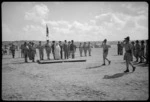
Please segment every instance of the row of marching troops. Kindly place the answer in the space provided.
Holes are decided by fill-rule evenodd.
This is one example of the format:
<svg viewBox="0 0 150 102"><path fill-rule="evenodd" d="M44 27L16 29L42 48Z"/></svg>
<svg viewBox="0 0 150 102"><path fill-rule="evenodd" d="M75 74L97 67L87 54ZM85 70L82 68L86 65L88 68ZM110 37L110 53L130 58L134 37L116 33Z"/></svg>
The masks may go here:
<svg viewBox="0 0 150 102"><path fill-rule="evenodd" d="M148 58L148 41L147 39L145 43L143 39L142 41L136 40L135 42L133 41L131 42L132 50L132 60L133 62L133 57L137 58L136 59L135 63L136 62L143 63L145 58L146 62L147 64L149 59ZM120 43L119 41L117 45L118 47L118 55L123 55L123 42ZM139 60L140 58L140 62Z"/></svg>

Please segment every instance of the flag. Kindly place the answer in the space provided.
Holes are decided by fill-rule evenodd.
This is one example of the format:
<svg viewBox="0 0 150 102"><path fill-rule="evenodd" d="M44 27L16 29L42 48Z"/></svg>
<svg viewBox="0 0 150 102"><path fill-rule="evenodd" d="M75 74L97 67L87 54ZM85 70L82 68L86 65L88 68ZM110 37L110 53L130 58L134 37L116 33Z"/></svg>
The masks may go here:
<svg viewBox="0 0 150 102"><path fill-rule="evenodd" d="M49 35L49 32L47 24L46 25L46 37L50 36Z"/></svg>

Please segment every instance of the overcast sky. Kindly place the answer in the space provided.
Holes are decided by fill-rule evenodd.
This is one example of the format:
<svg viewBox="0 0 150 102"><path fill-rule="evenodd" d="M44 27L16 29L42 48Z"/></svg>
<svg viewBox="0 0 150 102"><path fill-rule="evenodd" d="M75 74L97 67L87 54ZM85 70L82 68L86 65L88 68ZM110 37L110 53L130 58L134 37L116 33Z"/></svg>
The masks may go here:
<svg viewBox="0 0 150 102"><path fill-rule="evenodd" d="M130 39L133 40L148 39L148 3L144 2L4 2L1 4L2 10L2 41L26 40L39 40L43 41L46 40L46 24L48 25L49 31L49 40L58 40L65 41L63 40L88 41L101 41L105 38L110 41L119 40L123 40L126 36L130 36Z"/></svg>

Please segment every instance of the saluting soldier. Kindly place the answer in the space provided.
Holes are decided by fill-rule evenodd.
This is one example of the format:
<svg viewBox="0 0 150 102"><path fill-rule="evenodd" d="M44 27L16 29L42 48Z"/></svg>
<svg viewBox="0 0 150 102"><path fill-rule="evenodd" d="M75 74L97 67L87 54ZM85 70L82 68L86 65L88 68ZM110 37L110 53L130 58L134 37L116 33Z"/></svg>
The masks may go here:
<svg viewBox="0 0 150 102"><path fill-rule="evenodd" d="M125 51L126 51L124 56L124 60L126 60L126 67L127 69L123 72L127 73L125 72L129 72L129 64L132 66L133 70L132 71L134 72L136 67L132 65L134 64L131 63L132 57L132 53L131 55L132 51L132 46L129 41L130 41L130 38L128 37L126 37L124 41L125 42L124 47L125 47Z"/></svg>
<svg viewBox="0 0 150 102"><path fill-rule="evenodd" d="M48 39L46 45L45 43L45 48L47 55L47 59L50 60L51 47L50 42L49 44L49 40Z"/></svg>
<svg viewBox="0 0 150 102"><path fill-rule="evenodd" d="M80 43L79 47L80 57L82 57L82 53L83 49L82 43Z"/></svg>
<svg viewBox="0 0 150 102"><path fill-rule="evenodd" d="M44 51L43 53L44 48L41 44L41 41L39 41L39 45L37 47L39 50L39 54L40 60L43 60L44 56Z"/></svg>
<svg viewBox="0 0 150 102"><path fill-rule="evenodd" d="M89 56L91 56L91 52L92 48L90 41L88 44L88 48Z"/></svg>
<svg viewBox="0 0 150 102"><path fill-rule="evenodd" d="M12 46L10 48L12 55L13 59L15 56L15 45L13 43Z"/></svg>

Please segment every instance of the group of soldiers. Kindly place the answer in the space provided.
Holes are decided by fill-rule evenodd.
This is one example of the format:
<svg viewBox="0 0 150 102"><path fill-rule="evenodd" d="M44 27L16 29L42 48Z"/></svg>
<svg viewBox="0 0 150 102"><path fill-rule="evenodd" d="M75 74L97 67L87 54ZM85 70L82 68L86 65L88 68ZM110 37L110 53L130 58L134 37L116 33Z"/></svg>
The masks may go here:
<svg viewBox="0 0 150 102"><path fill-rule="evenodd" d="M133 55L136 59L135 63L136 61L137 63L139 58L140 58L140 62L138 63L143 63L145 58L146 62L144 63L148 64L149 63L149 59L148 55L149 57L148 52L148 40L146 40L146 45L144 45L144 41L142 40L140 45L138 40L134 41L136 42L135 46L133 40L130 44L130 37L127 37L123 42L123 46L125 49L124 60L126 60L126 67L127 69L123 72L129 72L129 65L131 65L133 69L133 73L135 71L136 67L132 64L133 60ZM146 47L146 51L145 49Z"/></svg>
<svg viewBox="0 0 150 102"><path fill-rule="evenodd" d="M143 63L145 58L146 62L147 63L148 63L147 59L149 58L147 58L148 52L148 41L147 39L145 43L143 39L142 41L137 40L134 42L133 40L131 43L132 51L131 55L132 53L132 61L134 56L136 58L136 62L142 63ZM118 47L118 55L123 55L123 42L120 43L119 41L117 45ZM139 61L140 58L140 62Z"/></svg>
<svg viewBox="0 0 150 102"><path fill-rule="evenodd" d="M82 57L82 53L84 50L84 55L87 56L87 50L89 54L89 56L91 56L92 46L90 42L88 42L88 45L85 41L82 46L82 43L80 43L79 47L80 57Z"/></svg>
<svg viewBox="0 0 150 102"><path fill-rule="evenodd" d="M48 39L46 43L47 44L42 45L40 40L39 42L40 43L36 46L35 45L33 42L29 42L27 45L26 41L22 46L21 44L21 57L24 57L25 58L25 62L29 62L27 60L28 57L30 57L28 58L34 62L36 53L36 48L39 50L39 56L40 60L44 60L44 48L45 50L47 55L47 59L50 60L50 54L52 53L54 60L65 59L71 58L69 57L75 58L76 46L76 44L75 46L73 39L72 41L68 41L68 43L66 39L63 44L60 40L59 43L54 41L53 40L51 45Z"/></svg>

